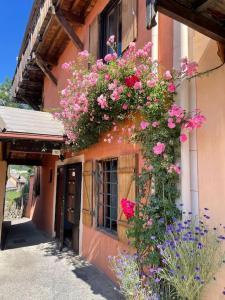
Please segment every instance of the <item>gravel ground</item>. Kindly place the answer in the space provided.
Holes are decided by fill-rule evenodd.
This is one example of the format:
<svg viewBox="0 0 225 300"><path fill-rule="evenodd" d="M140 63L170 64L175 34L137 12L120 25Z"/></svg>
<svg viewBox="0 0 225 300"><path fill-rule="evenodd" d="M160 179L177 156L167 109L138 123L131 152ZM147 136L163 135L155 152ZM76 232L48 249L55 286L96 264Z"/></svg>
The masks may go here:
<svg viewBox="0 0 225 300"><path fill-rule="evenodd" d="M61 300L100 300L104 299L115 300L122 300L123 298L113 285L111 281L107 279L105 275L79 257L68 251L59 252L56 248L55 242L51 240L38 231L28 219L24 219L12 221L12 226L7 237L6 249L0 252L0 300L49 300L54 299Z"/></svg>

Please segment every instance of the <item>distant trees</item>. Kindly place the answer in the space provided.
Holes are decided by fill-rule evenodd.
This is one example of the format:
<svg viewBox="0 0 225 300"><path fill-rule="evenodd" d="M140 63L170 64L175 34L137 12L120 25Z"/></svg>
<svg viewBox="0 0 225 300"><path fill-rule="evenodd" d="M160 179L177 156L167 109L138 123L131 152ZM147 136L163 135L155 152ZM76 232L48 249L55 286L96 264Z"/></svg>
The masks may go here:
<svg viewBox="0 0 225 300"><path fill-rule="evenodd" d="M4 82L0 84L0 106L6 106L20 108L29 109L31 108L27 105L22 103L15 102L12 97L11 90L12 80L7 77L4 81Z"/></svg>

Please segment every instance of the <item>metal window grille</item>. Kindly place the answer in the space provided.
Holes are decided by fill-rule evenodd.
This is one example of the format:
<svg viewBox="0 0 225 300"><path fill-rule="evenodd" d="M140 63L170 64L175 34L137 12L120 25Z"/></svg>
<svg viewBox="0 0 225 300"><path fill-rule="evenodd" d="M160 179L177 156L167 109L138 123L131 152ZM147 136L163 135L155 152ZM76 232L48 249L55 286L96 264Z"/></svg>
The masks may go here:
<svg viewBox="0 0 225 300"><path fill-rule="evenodd" d="M108 160L100 161L97 164L97 222L97 226L114 233L118 232L117 231L117 217L118 195L118 184L117 167L118 163L117 159L112 159Z"/></svg>

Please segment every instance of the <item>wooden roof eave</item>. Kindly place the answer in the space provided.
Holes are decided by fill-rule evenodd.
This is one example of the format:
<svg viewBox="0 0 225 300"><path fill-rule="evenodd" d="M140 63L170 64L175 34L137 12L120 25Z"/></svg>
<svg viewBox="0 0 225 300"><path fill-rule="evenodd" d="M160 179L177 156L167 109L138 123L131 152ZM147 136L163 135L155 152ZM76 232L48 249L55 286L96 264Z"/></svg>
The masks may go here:
<svg viewBox="0 0 225 300"><path fill-rule="evenodd" d="M189 8L183 5L177 1L171 0L156 0L155 4L158 11L178 21L211 38L221 43L225 43L225 27L220 24L204 16L199 8L200 6L205 5L209 1L205 0L200 0L202 1L197 0L193 3L193 8ZM194 5L196 2L198 5Z"/></svg>
<svg viewBox="0 0 225 300"><path fill-rule="evenodd" d="M65 141L65 137L63 136L44 135L36 134L22 133L14 132L4 132L0 133L0 141L3 141L7 139L14 139L31 140L35 140L44 141L55 142L64 143Z"/></svg>

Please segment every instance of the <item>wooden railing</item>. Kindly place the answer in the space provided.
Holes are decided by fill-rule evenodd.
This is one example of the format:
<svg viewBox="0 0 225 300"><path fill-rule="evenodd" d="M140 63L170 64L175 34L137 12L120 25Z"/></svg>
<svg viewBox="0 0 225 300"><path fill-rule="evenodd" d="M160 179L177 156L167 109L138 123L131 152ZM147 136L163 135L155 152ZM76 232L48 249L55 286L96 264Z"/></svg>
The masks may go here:
<svg viewBox="0 0 225 300"><path fill-rule="evenodd" d="M35 46L38 42L40 32L43 30L43 26L45 26L44 22L51 9L52 5L52 0L45 0L43 5L40 9L39 16L34 27L33 32L30 32L30 35L28 43L26 49L22 55L18 64L17 67L13 82L12 89L12 94L14 98L16 95L17 89L23 78L23 74L26 66L28 62L31 58L31 56Z"/></svg>

